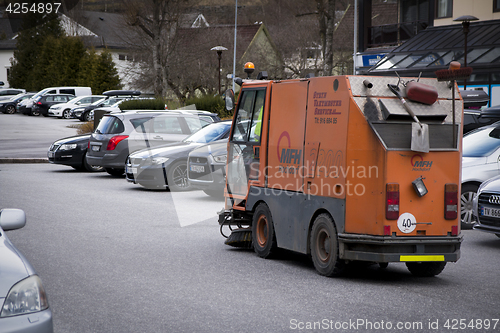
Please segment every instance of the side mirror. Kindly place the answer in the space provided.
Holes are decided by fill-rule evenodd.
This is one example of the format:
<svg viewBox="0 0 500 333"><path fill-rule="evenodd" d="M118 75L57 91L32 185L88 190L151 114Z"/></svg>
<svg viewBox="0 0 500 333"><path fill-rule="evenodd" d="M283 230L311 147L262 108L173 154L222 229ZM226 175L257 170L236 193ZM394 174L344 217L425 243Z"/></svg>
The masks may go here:
<svg viewBox="0 0 500 333"><path fill-rule="evenodd" d="M8 208L0 210L0 227L5 231L19 229L25 226L26 222L26 216L24 211L20 209Z"/></svg>
<svg viewBox="0 0 500 333"><path fill-rule="evenodd" d="M225 93L225 106L227 111L232 111L234 108L235 102L235 98L234 93L232 89L228 89Z"/></svg>

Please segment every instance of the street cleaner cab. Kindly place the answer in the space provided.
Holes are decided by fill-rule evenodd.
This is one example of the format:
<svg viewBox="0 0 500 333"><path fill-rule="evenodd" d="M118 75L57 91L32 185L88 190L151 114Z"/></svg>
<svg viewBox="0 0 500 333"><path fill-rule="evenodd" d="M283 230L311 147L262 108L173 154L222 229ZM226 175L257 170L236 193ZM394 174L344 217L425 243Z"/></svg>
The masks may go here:
<svg viewBox="0 0 500 333"><path fill-rule="evenodd" d="M232 230L226 241L228 245L253 247L256 253L263 258L271 257L277 247L310 255L317 271L324 276L339 275L350 261L375 262L384 267L391 262L404 262L412 274L419 276L433 276L439 274L448 262L456 262L460 256L461 237L458 204L461 164L462 120L463 109L462 102L456 84L430 79L356 76L335 76L287 80L240 80L241 89L236 107L228 146L225 209L218 214L222 235L224 225ZM419 101L408 100L411 82L424 86ZM226 100L229 110L234 104L234 96L228 91Z"/></svg>

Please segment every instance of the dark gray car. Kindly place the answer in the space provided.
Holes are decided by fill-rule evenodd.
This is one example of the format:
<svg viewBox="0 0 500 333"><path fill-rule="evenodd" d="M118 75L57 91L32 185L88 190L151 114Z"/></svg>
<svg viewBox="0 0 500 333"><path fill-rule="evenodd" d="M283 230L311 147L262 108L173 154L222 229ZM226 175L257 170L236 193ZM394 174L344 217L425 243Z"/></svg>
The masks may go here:
<svg viewBox="0 0 500 333"><path fill-rule="evenodd" d="M197 116L185 114L174 114L164 111L143 110L139 111L115 112L104 115L96 129L90 138L87 160L88 164L104 167L105 171L114 176L122 176L125 171L125 161L130 153L140 149L152 147L174 142L178 142L207 125L208 121Z"/></svg>

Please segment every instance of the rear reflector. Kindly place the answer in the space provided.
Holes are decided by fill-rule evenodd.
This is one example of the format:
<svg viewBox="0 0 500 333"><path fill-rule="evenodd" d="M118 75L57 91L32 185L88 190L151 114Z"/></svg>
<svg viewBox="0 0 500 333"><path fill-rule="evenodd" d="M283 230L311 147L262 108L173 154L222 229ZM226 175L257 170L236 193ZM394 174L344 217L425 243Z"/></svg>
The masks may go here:
<svg viewBox="0 0 500 333"><path fill-rule="evenodd" d="M445 214L445 219L450 220L456 219L458 215L458 185L456 184L445 184L445 208L444 206Z"/></svg>
<svg viewBox="0 0 500 333"><path fill-rule="evenodd" d="M384 225L384 236L390 236L391 234L391 226L389 225Z"/></svg>
<svg viewBox="0 0 500 333"><path fill-rule="evenodd" d="M399 184L395 183L390 183L386 184L386 219L391 220L397 220L399 217Z"/></svg>
<svg viewBox="0 0 500 333"><path fill-rule="evenodd" d="M455 226L452 226L451 233L452 236L457 236L459 232L458 230L459 230L458 226L457 225L453 225Z"/></svg>
<svg viewBox="0 0 500 333"><path fill-rule="evenodd" d="M109 150L113 150L115 149L117 144L121 141L129 137L127 136L129 135L120 135L112 137L109 141L106 149Z"/></svg>

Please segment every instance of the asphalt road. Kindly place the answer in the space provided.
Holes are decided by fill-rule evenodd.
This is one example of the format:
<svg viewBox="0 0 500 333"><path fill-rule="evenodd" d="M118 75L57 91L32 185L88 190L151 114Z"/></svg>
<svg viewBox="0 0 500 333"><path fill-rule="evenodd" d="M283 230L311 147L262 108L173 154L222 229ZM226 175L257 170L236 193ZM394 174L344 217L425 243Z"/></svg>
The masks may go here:
<svg viewBox="0 0 500 333"><path fill-rule="evenodd" d="M25 209L28 224L22 229L9 232L8 236L34 266L43 280L54 316L55 332L201 332L425 332L500 332L499 298L500 239L492 235L471 230L463 231L462 258L456 263L449 263L439 276L432 278L417 278L411 275L403 264L391 264L385 270L375 266L353 266L345 276L338 278L326 278L318 275L307 257L285 251L273 260L260 259L252 251L228 248L219 232L216 213L222 206L222 202L212 199L201 192L190 192L178 197L169 192L145 190L120 178L114 178L104 173L80 173L69 167L47 164L0 164L0 208L11 207ZM5 138L5 133L0 131L0 148ZM59 120L37 118L42 122Z"/></svg>

